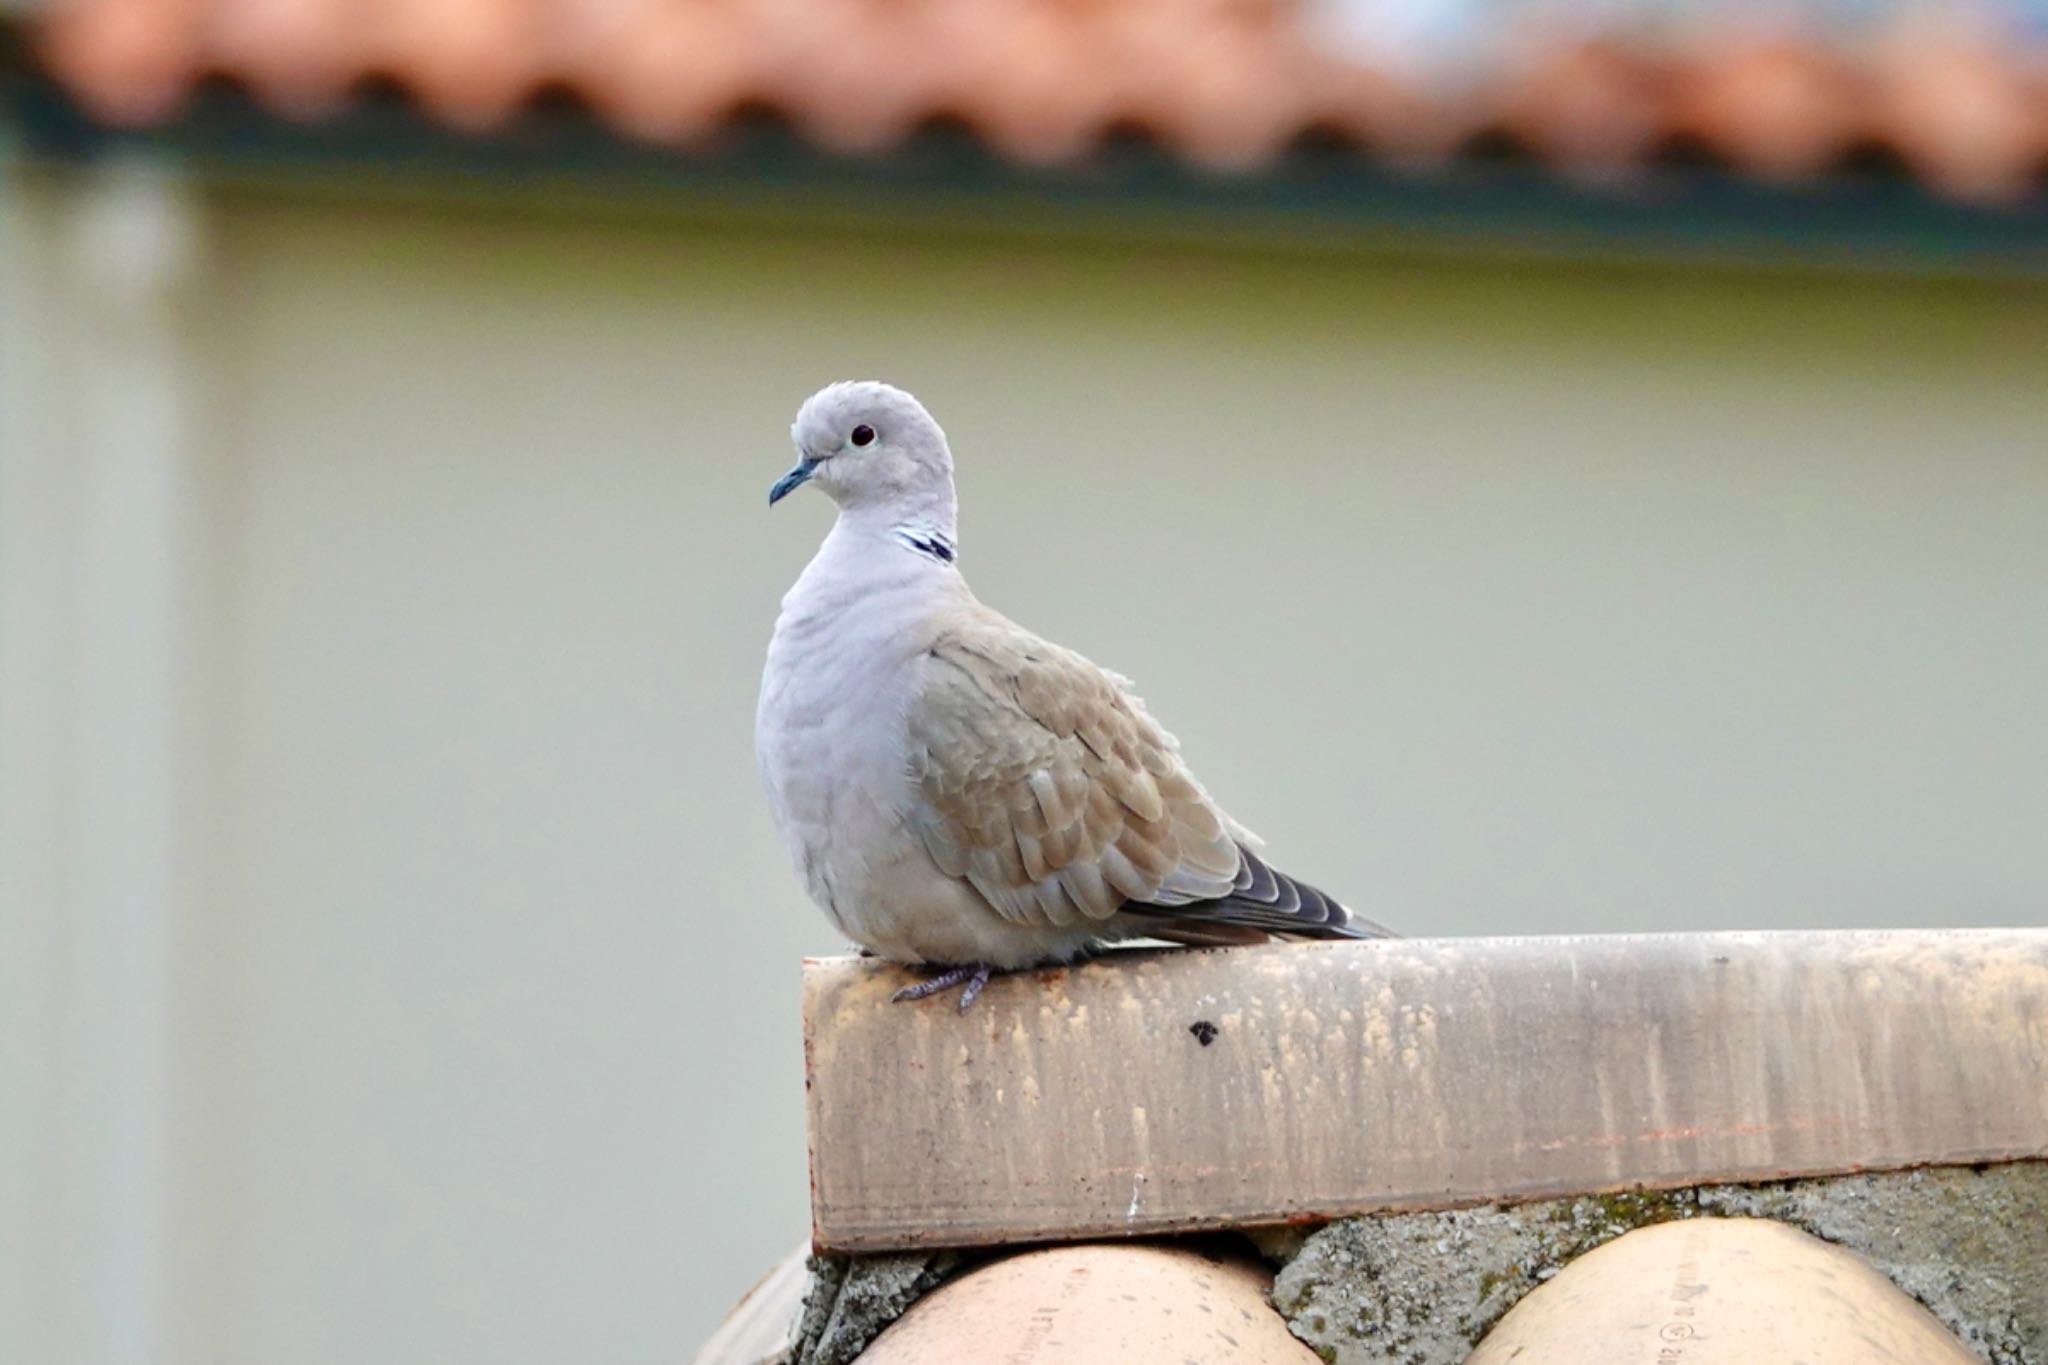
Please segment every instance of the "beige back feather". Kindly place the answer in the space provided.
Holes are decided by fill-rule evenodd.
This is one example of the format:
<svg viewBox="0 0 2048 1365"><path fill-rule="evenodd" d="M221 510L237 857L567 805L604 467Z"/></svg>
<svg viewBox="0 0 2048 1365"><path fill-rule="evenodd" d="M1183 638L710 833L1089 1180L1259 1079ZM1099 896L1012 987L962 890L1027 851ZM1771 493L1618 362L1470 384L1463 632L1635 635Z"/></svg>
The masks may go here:
<svg viewBox="0 0 2048 1365"><path fill-rule="evenodd" d="M1127 900L1176 904L1229 893L1241 862L1236 837L1251 838L1217 808L1180 760L1175 739L1152 719L1124 681L1073 652L1043 641L983 607L938 638L923 661L923 687L908 716L910 763L922 806L912 814L926 848L945 873L966 879L1003 916L1018 923L1059 925L1109 918Z"/></svg>

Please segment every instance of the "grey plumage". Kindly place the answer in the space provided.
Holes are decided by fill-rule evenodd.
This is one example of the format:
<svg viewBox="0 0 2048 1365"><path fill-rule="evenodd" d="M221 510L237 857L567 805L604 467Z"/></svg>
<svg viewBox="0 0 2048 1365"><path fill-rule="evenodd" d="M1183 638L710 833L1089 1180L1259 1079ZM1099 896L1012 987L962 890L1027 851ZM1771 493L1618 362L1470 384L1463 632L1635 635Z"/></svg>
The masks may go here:
<svg viewBox="0 0 2048 1365"><path fill-rule="evenodd" d="M1065 960L1103 940L1144 936L1219 943L1261 936L1355 937L1386 933L1322 892L1273 870L1258 854L1259 841L1215 804L1125 680L1009 621L974 598L952 557L957 538L951 454L938 426L910 395L882 383L834 384L805 403L792 430L800 458L770 496L815 482L841 509L830 534L784 601L764 672L756 732L761 771L778 826L815 901L855 942L896 961L1012 968Z"/></svg>

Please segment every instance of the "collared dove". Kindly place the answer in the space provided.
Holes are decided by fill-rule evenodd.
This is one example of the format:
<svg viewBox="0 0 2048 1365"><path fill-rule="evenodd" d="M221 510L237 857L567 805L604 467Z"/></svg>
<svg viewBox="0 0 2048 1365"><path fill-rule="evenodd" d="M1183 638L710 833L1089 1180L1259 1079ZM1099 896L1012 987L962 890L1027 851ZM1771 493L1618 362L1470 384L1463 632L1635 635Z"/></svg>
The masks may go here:
<svg viewBox="0 0 2048 1365"><path fill-rule="evenodd" d="M879 382L837 382L804 402L791 429L799 460L769 491L770 505L807 482L826 492L840 510L820 549L784 599L766 659L756 723L757 757L775 821L810 895L845 936L882 958L943 969L898 997L911 999L964 984L959 1007L966 1010L992 972L1063 962L1105 942L1138 937L1207 944L1256 941L1271 935L1350 939L1386 933L1321 892L1273 870L1255 853L1261 842L1214 803L1125 679L1016 625L975 598L955 562L956 503L950 450L942 430L911 394Z"/></svg>

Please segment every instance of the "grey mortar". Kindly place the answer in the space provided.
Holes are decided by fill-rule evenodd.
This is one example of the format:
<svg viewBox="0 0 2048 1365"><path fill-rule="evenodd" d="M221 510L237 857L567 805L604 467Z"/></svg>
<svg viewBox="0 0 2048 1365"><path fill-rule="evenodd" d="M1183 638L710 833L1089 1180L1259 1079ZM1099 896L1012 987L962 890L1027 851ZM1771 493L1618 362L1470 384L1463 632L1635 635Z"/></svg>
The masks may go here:
<svg viewBox="0 0 2048 1365"><path fill-rule="evenodd" d="M1754 1184L1627 1192L1441 1212L1371 1216L1342 1220L1318 1228L1255 1230L1251 1240L1280 1267L1271 1297L1294 1333L1333 1365L1457 1365L1510 1307L1576 1257L1637 1227L1681 1218L1745 1216L1781 1220L1858 1253L1919 1301L1992 1365L2048 1365L2048 1162L2030 1161L1980 1167L1945 1167ZM904 1310L967 1263L958 1252L812 1258L797 1347L782 1359L793 1365L847 1365Z"/></svg>
<svg viewBox="0 0 2048 1365"><path fill-rule="evenodd" d="M849 1257L811 1257L807 1265L810 1281L802 1309L797 1344L787 1358L794 1365L846 1365L914 1302L951 1275L963 1259L955 1252L937 1251Z"/></svg>
<svg viewBox="0 0 2048 1365"><path fill-rule="evenodd" d="M1271 1296L1295 1334L1333 1365L1456 1365L1513 1304L1577 1256L1642 1225L1702 1216L1753 1216L1780 1220L1857 1252L1923 1304L1993 1365L2048 1365L2048 1162L2021 1162L1981 1168L1955 1167L1668 1191L1638 1191L1454 1211L1355 1218L1329 1224L1304 1239L1282 1235L1264 1242L1269 1254L1284 1261Z"/></svg>

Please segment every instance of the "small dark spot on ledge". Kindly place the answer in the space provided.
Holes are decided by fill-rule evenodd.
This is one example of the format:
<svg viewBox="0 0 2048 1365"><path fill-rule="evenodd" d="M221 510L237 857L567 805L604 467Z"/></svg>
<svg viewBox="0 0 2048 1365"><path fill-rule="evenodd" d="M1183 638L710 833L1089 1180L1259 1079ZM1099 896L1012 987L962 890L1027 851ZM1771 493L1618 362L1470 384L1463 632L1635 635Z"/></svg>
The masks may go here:
<svg viewBox="0 0 2048 1365"><path fill-rule="evenodd" d="M1219 1033L1218 1027L1213 1023L1207 1020L1197 1020L1189 1026L1188 1030L1202 1046L1206 1047L1210 1045Z"/></svg>

